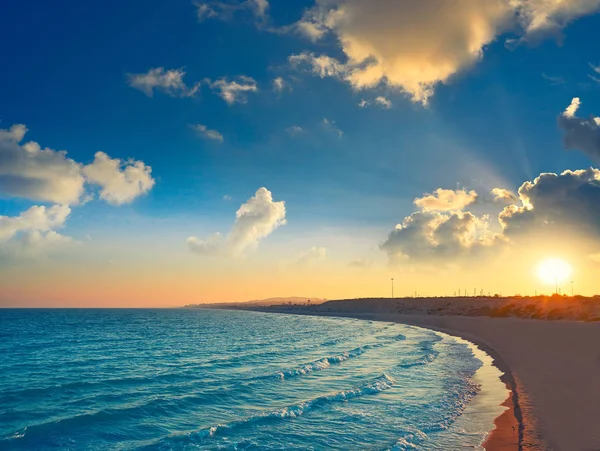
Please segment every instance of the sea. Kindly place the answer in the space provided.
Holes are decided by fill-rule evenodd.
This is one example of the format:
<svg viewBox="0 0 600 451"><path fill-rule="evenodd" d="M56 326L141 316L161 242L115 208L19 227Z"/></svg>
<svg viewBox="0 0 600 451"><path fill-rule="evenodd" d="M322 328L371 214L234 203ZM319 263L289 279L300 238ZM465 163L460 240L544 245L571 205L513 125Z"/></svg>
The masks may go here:
<svg viewBox="0 0 600 451"><path fill-rule="evenodd" d="M0 309L0 450L399 450L480 450L496 419L505 408L500 406L508 394L490 357L470 342L430 330L387 322L253 312L193 309Z"/></svg>

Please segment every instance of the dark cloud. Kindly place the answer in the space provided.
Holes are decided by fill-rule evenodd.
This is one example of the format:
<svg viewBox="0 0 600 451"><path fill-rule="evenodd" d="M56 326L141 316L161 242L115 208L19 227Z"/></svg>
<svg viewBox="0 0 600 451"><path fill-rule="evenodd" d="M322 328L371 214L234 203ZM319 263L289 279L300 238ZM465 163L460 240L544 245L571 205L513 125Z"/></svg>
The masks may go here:
<svg viewBox="0 0 600 451"><path fill-rule="evenodd" d="M564 145L566 149L571 150L577 149L585 153L592 158L600 158L600 118L591 116L588 118L580 118L575 115L581 104L580 98L573 98L572 102L562 114L558 118L558 125L565 133L563 140Z"/></svg>

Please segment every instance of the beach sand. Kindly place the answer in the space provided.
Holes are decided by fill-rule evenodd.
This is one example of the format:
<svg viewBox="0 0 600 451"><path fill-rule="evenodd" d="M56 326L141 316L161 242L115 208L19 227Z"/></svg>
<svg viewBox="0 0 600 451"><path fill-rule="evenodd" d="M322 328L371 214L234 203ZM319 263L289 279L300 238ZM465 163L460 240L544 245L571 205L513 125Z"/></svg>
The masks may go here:
<svg viewBox="0 0 600 451"><path fill-rule="evenodd" d="M269 310L285 313L337 316L396 322L424 327L459 336L476 344L494 358L496 366L505 373L504 381L513 394L507 401L512 408L496 420L496 428L488 439L486 449L490 451L511 450L600 451L600 322L553 321L512 318L501 318L456 316L414 315L385 312L368 313L368 305L363 310L338 312L330 311L289 311L274 309Z"/></svg>

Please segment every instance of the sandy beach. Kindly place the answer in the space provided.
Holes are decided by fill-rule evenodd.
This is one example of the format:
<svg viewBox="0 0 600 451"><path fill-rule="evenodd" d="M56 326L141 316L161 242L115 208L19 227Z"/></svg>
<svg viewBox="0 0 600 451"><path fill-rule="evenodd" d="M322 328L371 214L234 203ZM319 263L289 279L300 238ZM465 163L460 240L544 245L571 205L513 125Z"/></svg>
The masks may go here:
<svg viewBox="0 0 600 451"><path fill-rule="evenodd" d="M487 450L529 450L584 451L600 450L600 377L600 322L555 321L514 318L503 318L433 315L418 315L397 313L380 309L369 310L369 305L356 301L350 301L354 306L337 313L327 303L316 308L287 310L288 313L340 316L374 320L391 321L425 327L461 337L475 343L494 358L496 364L505 374L504 381L512 392L505 404L511 408L496 420L496 427L485 445ZM268 310L286 312L285 307ZM342 301L334 301L338 305L346 304Z"/></svg>

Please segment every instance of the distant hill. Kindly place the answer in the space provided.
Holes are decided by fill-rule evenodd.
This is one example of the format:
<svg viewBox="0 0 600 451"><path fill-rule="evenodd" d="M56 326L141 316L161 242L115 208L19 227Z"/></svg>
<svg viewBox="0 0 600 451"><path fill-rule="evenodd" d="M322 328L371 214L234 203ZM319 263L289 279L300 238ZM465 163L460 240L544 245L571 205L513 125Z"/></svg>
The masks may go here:
<svg viewBox="0 0 600 451"><path fill-rule="evenodd" d="M259 300L253 300L238 302L225 302L211 303L193 304L185 305L184 308L231 308L262 307L288 305L306 305L310 300L310 305L317 305L328 301L327 299L306 297L275 297Z"/></svg>

